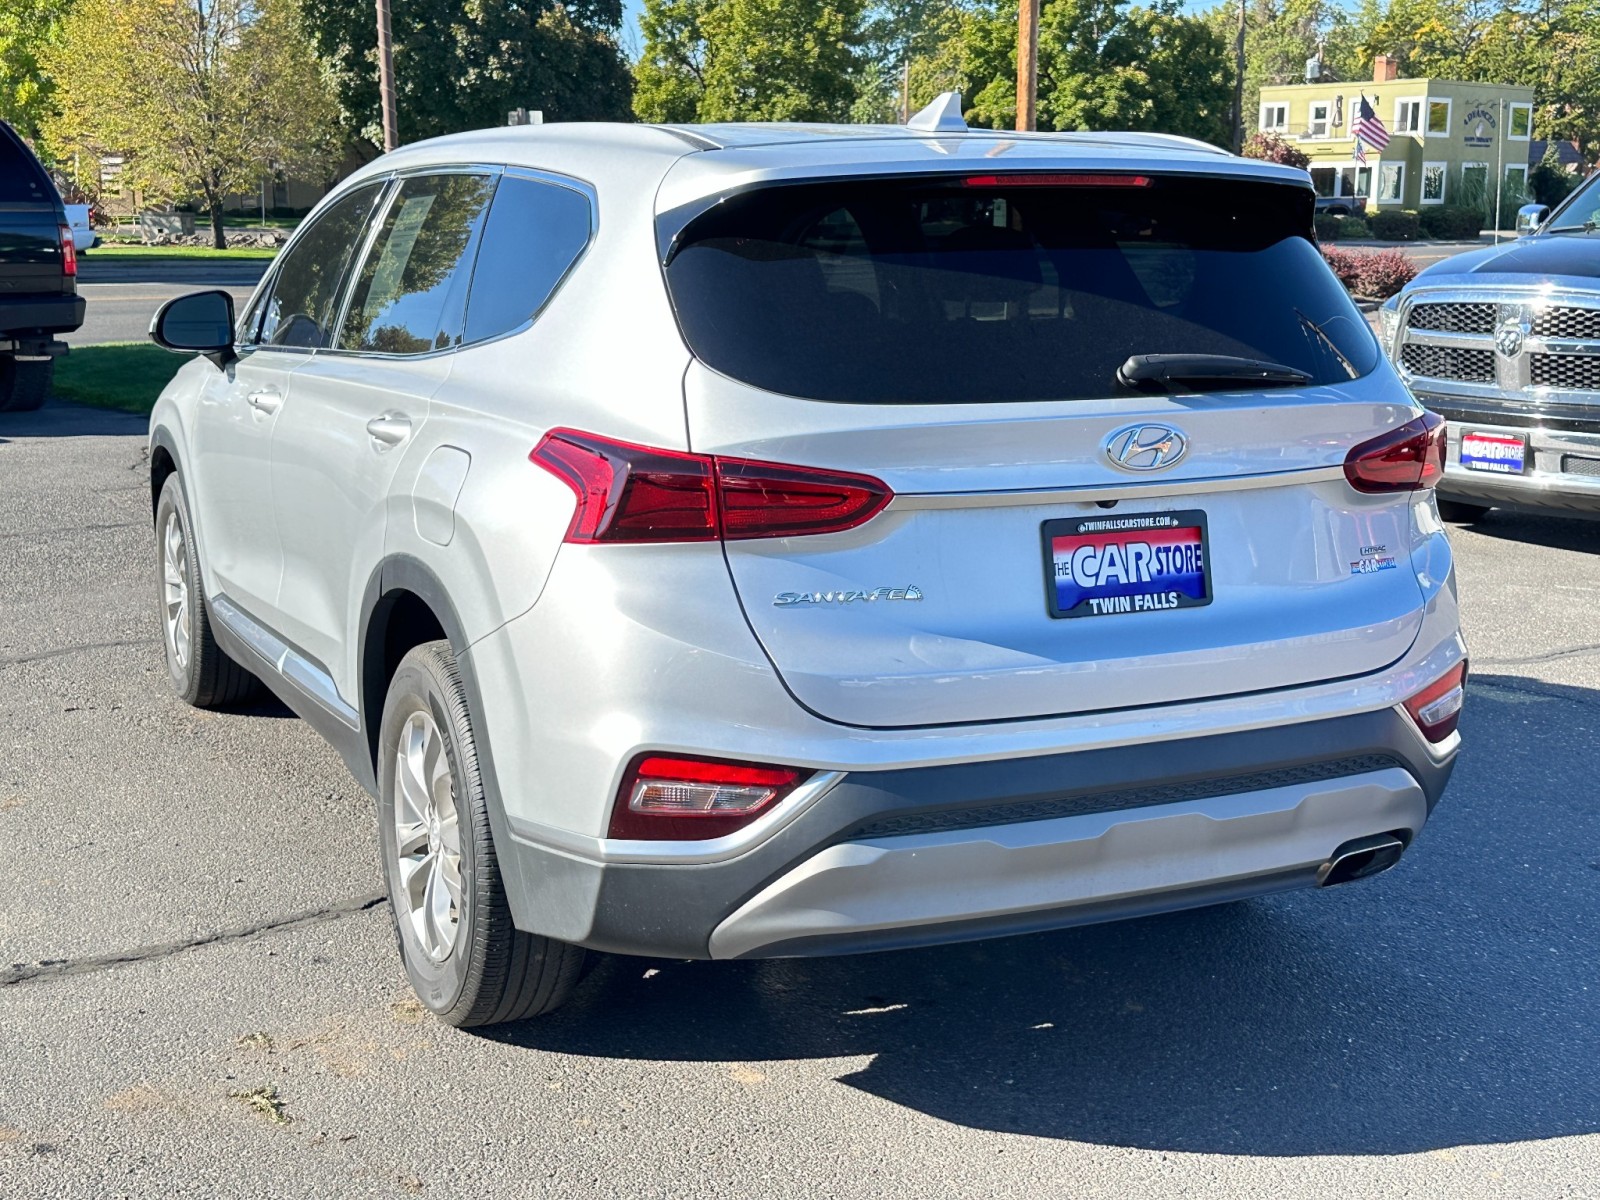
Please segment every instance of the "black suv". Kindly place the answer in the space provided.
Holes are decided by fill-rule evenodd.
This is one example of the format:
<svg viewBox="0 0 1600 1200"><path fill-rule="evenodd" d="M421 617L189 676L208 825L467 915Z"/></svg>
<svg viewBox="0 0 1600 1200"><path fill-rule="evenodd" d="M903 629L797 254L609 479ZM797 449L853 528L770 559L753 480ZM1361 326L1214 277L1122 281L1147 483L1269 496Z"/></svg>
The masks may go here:
<svg viewBox="0 0 1600 1200"><path fill-rule="evenodd" d="M80 328L84 318L84 300L76 294L76 257L61 198L38 159L7 124L0 120L0 412L38 409L50 392L54 358L68 349L56 336Z"/></svg>

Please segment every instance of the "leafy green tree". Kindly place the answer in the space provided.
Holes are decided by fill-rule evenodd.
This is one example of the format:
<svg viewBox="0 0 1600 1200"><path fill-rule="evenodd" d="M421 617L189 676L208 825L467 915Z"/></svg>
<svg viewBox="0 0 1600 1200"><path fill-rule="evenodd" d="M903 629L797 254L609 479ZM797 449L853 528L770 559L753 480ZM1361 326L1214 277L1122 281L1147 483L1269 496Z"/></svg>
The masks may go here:
<svg viewBox="0 0 1600 1200"><path fill-rule="evenodd" d="M1039 126L1046 130L1128 130L1176 133L1227 145L1232 76L1227 45L1204 21L1183 15L1171 0L1156 0L1150 7L1130 6L1126 0L1046 0L1042 7L1039 38ZM970 14L963 23L961 65L971 106L968 119L997 128L1015 124L1016 22L1014 8L1004 5Z"/></svg>
<svg viewBox="0 0 1600 1200"><path fill-rule="evenodd" d="M861 0L649 0L640 23L645 42L636 72L635 114L649 121L835 121L847 119L856 98L862 18Z"/></svg>
<svg viewBox="0 0 1600 1200"><path fill-rule="evenodd" d="M62 20L70 5L70 0L6 0L0 7L0 116L27 138L36 139L41 133L43 121L50 111L54 81L41 65L40 58L59 37Z"/></svg>
<svg viewBox="0 0 1600 1200"><path fill-rule="evenodd" d="M1306 62L1320 53L1324 72L1334 78L1354 78L1362 69L1356 29L1343 8L1323 0L1246 0L1245 68L1241 115L1246 136L1253 131L1262 86L1304 83ZM1223 2L1203 15L1205 21L1231 48L1236 34L1240 4Z"/></svg>
<svg viewBox="0 0 1600 1200"><path fill-rule="evenodd" d="M391 8L397 116L401 142L505 123L507 112L518 107L540 110L549 121L627 119L631 81L616 38L621 20L620 0L403 0ZM317 0L306 14L315 46L330 67L347 135L382 144L376 49L376 29L372 0Z"/></svg>
<svg viewBox="0 0 1600 1200"><path fill-rule="evenodd" d="M297 0L78 0L40 64L56 79L55 110L44 121L45 140L58 156L125 154L125 179L135 187L178 202L197 201L210 211L214 245L224 247L220 207L227 194L251 189L273 162L293 170L315 171L328 162L337 147L334 103L303 30Z"/></svg>

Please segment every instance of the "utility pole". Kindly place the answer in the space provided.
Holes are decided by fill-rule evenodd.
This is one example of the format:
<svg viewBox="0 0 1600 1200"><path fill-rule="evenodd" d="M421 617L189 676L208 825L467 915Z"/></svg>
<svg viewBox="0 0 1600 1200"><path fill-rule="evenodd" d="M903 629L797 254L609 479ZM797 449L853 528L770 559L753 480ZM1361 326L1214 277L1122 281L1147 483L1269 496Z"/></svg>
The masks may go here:
<svg viewBox="0 0 1600 1200"><path fill-rule="evenodd" d="M1020 0L1017 63L1017 97L1016 128L1019 132L1036 130L1038 26L1040 13L1040 0Z"/></svg>
<svg viewBox="0 0 1600 1200"><path fill-rule="evenodd" d="M1495 182L1494 227L1493 242L1497 247L1499 243L1502 213L1502 205L1505 175L1504 168L1504 157L1506 136L1508 132L1505 122L1505 97L1501 96L1497 103L1498 124L1497 129L1497 178Z"/></svg>
<svg viewBox="0 0 1600 1200"><path fill-rule="evenodd" d="M1242 150L1243 130L1243 113L1242 109L1244 84L1246 25L1246 0L1239 0L1239 19L1235 42L1235 66L1236 74L1232 107L1232 150L1236 155Z"/></svg>
<svg viewBox="0 0 1600 1200"><path fill-rule="evenodd" d="M389 0L376 0L377 27L381 106L385 154L399 147L393 73L391 26Z"/></svg>

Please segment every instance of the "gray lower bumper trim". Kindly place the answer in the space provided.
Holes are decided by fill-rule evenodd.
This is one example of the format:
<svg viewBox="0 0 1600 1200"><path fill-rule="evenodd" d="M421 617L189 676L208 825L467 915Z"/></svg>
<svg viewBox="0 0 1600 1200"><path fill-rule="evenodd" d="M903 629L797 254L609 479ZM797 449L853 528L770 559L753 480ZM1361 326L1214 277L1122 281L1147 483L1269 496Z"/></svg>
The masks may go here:
<svg viewBox="0 0 1600 1200"><path fill-rule="evenodd" d="M1145 745L955 765L851 774L790 823L737 859L695 865L605 863L513 836L496 846L503 861L516 856L515 869L504 871L513 915L521 928L608 952L708 959L712 931L761 890L827 848L859 837L858 831L874 823L905 819L966 820L956 815L981 808L1082 801L1103 795L1195 786L1202 792L1222 781L1378 756L1414 780L1425 810L1431 810L1445 787L1454 761L1434 762L1403 713L1389 709L1325 720ZM1000 826L1001 830L1028 830L1027 822ZM868 940L894 944L886 932Z"/></svg>

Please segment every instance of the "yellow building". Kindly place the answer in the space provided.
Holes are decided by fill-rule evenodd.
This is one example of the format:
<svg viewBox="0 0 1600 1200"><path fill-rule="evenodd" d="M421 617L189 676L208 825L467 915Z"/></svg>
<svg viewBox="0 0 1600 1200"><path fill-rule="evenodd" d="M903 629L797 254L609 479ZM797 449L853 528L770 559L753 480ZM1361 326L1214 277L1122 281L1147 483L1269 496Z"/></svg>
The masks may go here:
<svg viewBox="0 0 1600 1200"><path fill-rule="evenodd" d="M1431 205L1476 205L1492 211L1498 189L1493 181L1505 181L1507 204L1526 195L1534 93L1527 87L1399 78L1393 58L1377 56L1372 81L1263 86L1257 127L1285 138L1310 157L1312 179L1320 196L1366 196L1369 213L1386 208L1417 210ZM1391 140L1383 150L1367 144L1365 165L1356 160L1353 130L1363 96L1387 129Z"/></svg>

